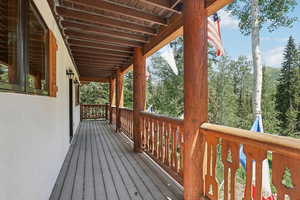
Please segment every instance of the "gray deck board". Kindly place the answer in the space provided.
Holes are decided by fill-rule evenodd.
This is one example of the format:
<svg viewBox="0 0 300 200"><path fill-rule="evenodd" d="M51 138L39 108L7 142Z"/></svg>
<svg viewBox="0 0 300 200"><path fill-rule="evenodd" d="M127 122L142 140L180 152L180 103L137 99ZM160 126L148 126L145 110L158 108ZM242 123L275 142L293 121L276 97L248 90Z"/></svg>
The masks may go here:
<svg viewBox="0 0 300 200"><path fill-rule="evenodd" d="M85 121L81 122L76 135L75 135L62 167L49 200L178 200L183 199L183 193L169 177L168 177L143 154L137 154L132 152L132 144L121 133L116 133L106 121Z"/></svg>

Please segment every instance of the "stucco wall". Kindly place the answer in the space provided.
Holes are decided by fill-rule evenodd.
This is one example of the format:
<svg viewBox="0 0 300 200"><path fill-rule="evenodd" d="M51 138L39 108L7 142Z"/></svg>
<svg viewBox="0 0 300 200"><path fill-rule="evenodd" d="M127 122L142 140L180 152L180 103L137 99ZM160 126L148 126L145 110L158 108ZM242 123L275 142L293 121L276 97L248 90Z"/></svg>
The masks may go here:
<svg viewBox="0 0 300 200"><path fill-rule="evenodd" d="M54 32L58 43L57 62L57 76L58 96L54 98L49 97L20 94L6 93L0 92L0 176L0 200L44 200L48 199L53 186L69 146L69 130L68 97L68 80L65 73L67 68L71 68L75 71L53 16L46 0L34 0L44 19L49 28ZM74 131L77 127L79 122L79 106L74 108Z"/></svg>

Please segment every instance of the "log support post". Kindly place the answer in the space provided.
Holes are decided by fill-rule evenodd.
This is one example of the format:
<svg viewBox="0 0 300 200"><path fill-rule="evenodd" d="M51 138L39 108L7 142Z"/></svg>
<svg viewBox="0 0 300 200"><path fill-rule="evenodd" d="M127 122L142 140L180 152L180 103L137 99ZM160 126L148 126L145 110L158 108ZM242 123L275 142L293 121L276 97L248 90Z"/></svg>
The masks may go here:
<svg viewBox="0 0 300 200"><path fill-rule="evenodd" d="M115 79L111 78L110 80L109 89L110 87L109 94L109 113L110 111L109 119L109 123L112 124L112 119L113 121L112 116L113 111L112 106L116 105L115 104Z"/></svg>
<svg viewBox="0 0 300 200"><path fill-rule="evenodd" d="M184 200L199 200L204 194L204 173L205 167L204 163L205 147L203 135L199 131L200 125L208 120L208 71L207 38L207 13L204 0L185 0L184 3L183 22L184 26L184 106Z"/></svg>
<svg viewBox="0 0 300 200"><path fill-rule="evenodd" d="M123 93L123 91L122 93L123 87L123 75L122 75L120 70L117 70L116 79L116 132L118 132L120 130L121 126L121 122L120 109L122 102L121 103L122 97L121 97Z"/></svg>
<svg viewBox="0 0 300 200"><path fill-rule="evenodd" d="M35 89L41 89L42 87L41 73L39 72L38 71L35 75L35 79L34 83L35 85Z"/></svg>
<svg viewBox="0 0 300 200"><path fill-rule="evenodd" d="M141 144L141 119L140 112L145 110L145 99L146 77L146 60L141 48L136 48L134 49L133 70L133 102L133 132L134 148L134 152L140 152L142 151Z"/></svg>

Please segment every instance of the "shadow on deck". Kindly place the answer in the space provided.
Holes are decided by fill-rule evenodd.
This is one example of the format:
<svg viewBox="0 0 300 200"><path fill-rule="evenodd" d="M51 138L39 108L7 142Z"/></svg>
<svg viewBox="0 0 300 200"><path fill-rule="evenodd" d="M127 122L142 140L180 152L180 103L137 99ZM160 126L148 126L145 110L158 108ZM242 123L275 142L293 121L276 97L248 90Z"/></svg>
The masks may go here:
<svg viewBox="0 0 300 200"><path fill-rule="evenodd" d="M142 153L138 154L132 152L132 145L130 141L121 134L114 132L111 127L106 121L83 121L80 125L71 145L51 195L50 200L125 200L133 199L158 200L164 199L171 200L183 199L183 193L179 187Z"/></svg>

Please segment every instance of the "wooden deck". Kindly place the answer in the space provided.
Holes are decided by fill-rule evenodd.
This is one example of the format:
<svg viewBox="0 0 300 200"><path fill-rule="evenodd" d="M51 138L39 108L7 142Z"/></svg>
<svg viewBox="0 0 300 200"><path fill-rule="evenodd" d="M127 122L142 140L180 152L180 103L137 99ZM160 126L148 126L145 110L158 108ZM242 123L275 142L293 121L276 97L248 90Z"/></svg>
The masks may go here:
<svg viewBox="0 0 300 200"><path fill-rule="evenodd" d="M71 145L51 195L50 200L128 200L132 199L155 200L167 199L168 200L183 199L183 194L179 187L143 154L136 154L132 152L132 143L120 133L115 133L111 127L106 121L83 121L80 125Z"/></svg>

